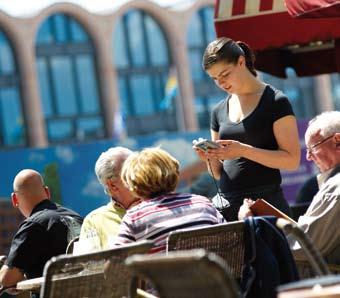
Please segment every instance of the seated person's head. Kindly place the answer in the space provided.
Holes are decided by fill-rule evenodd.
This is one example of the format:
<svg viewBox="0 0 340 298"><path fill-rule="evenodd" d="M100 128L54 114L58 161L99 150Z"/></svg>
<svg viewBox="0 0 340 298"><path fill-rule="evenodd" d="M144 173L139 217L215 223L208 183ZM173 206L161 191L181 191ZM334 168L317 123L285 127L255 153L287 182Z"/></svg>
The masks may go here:
<svg viewBox="0 0 340 298"><path fill-rule="evenodd" d="M306 156L307 160L313 161L317 165L321 172L324 172L340 164L340 111L330 111L328 112L324 112L314 118L310 121L307 129L305 135L306 149L307 153Z"/></svg>
<svg viewBox="0 0 340 298"><path fill-rule="evenodd" d="M138 152L134 153L128 157L124 164L121 177L123 181L129 189L132 192L137 196L144 199L151 198L174 191L179 181L179 162L167 152L159 148L148 148Z"/></svg>
<svg viewBox="0 0 340 298"><path fill-rule="evenodd" d="M130 192L126 188L122 182L120 178L121 171L123 164L130 154L132 154L132 151L126 148L122 147L113 147L102 153L99 157L95 165L95 172L100 183L104 188L105 193L109 195L113 200L121 204L124 208L128 208L134 201L134 199Z"/></svg>
<svg viewBox="0 0 340 298"><path fill-rule="evenodd" d="M101 153L101 154L97 160L95 166L95 172L99 182L104 187L104 191L111 196L108 186L108 180L113 180L120 179L120 175L123 163L132 152L132 151L126 148L122 147L114 147L109 149L106 151Z"/></svg>
<svg viewBox="0 0 340 298"><path fill-rule="evenodd" d="M46 199L50 199L50 193L47 186L45 186L42 176L37 171L30 169L24 169L19 172L15 177L13 183L13 192L11 196L13 206L19 209L22 214L26 217L30 215L33 209L37 204Z"/></svg>

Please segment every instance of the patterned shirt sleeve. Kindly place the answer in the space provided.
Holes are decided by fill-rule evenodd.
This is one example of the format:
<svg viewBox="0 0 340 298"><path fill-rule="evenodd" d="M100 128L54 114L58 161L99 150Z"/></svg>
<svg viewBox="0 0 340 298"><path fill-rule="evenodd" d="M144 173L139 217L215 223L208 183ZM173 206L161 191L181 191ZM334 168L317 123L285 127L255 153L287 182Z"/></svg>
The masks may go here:
<svg viewBox="0 0 340 298"><path fill-rule="evenodd" d="M130 243L136 242L136 239L134 235L132 222L128 214L127 213L124 217L120 226L119 232L116 238L116 240L114 244L114 246L118 246Z"/></svg>

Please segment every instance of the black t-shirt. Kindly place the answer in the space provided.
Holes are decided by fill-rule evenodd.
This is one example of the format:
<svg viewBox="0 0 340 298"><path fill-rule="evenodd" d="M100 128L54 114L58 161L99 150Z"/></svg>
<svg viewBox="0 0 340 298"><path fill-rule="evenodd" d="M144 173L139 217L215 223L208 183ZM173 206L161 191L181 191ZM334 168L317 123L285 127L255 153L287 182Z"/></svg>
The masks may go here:
<svg viewBox="0 0 340 298"><path fill-rule="evenodd" d="M82 222L82 217L73 211L55 204L49 200L44 200L35 206L30 216L22 222L12 241L10 251L6 263L10 267L16 267L21 269L28 279L42 276L45 263L52 257L62 254L65 254L67 245L71 239L79 234Z"/></svg>
<svg viewBox="0 0 340 298"><path fill-rule="evenodd" d="M219 133L219 138L235 140L259 148L271 150L279 149L273 131L273 125L275 121L288 115L294 115L292 108L286 96L280 91L267 84L258 104L254 111L239 123L231 122L229 118L228 103L230 97L220 102L212 111L211 124L211 129ZM245 158L239 158L232 160L225 160L223 163L223 169L220 180L220 187L222 192L227 193L231 191L240 191L259 186L281 183L280 170L267 167Z"/></svg>

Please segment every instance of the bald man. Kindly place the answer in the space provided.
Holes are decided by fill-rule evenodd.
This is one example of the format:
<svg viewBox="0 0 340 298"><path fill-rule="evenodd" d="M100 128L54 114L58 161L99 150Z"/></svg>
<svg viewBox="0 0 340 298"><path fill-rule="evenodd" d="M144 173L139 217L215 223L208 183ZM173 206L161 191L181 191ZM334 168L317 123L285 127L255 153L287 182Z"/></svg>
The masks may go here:
<svg viewBox="0 0 340 298"><path fill-rule="evenodd" d="M82 219L77 213L57 205L50 200L50 193L48 187L44 185L42 176L36 171L30 169L26 169L19 172L16 176L13 183L13 192L11 196L12 203L15 208L18 208L26 219L21 224L12 241L10 251L4 266L0 269L0 284L4 287L9 287L26 278L29 279L42 276L45 263L52 257L65 253L68 242L74 237L79 235Z"/></svg>

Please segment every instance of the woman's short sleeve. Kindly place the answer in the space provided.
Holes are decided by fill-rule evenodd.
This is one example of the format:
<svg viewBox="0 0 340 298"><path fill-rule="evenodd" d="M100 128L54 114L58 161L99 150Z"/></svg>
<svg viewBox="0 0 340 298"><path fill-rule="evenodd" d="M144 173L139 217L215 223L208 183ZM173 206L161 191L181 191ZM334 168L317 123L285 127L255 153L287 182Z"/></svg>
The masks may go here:
<svg viewBox="0 0 340 298"><path fill-rule="evenodd" d="M292 108L291 104L288 99L284 94L280 92L280 93L275 96L275 100L273 110L273 122L275 122L277 120L289 115L295 115Z"/></svg>
<svg viewBox="0 0 340 298"><path fill-rule="evenodd" d="M211 115L211 123L210 127L212 131L218 132L220 127L217 115L218 114L217 111L218 107L217 106L212 110Z"/></svg>

